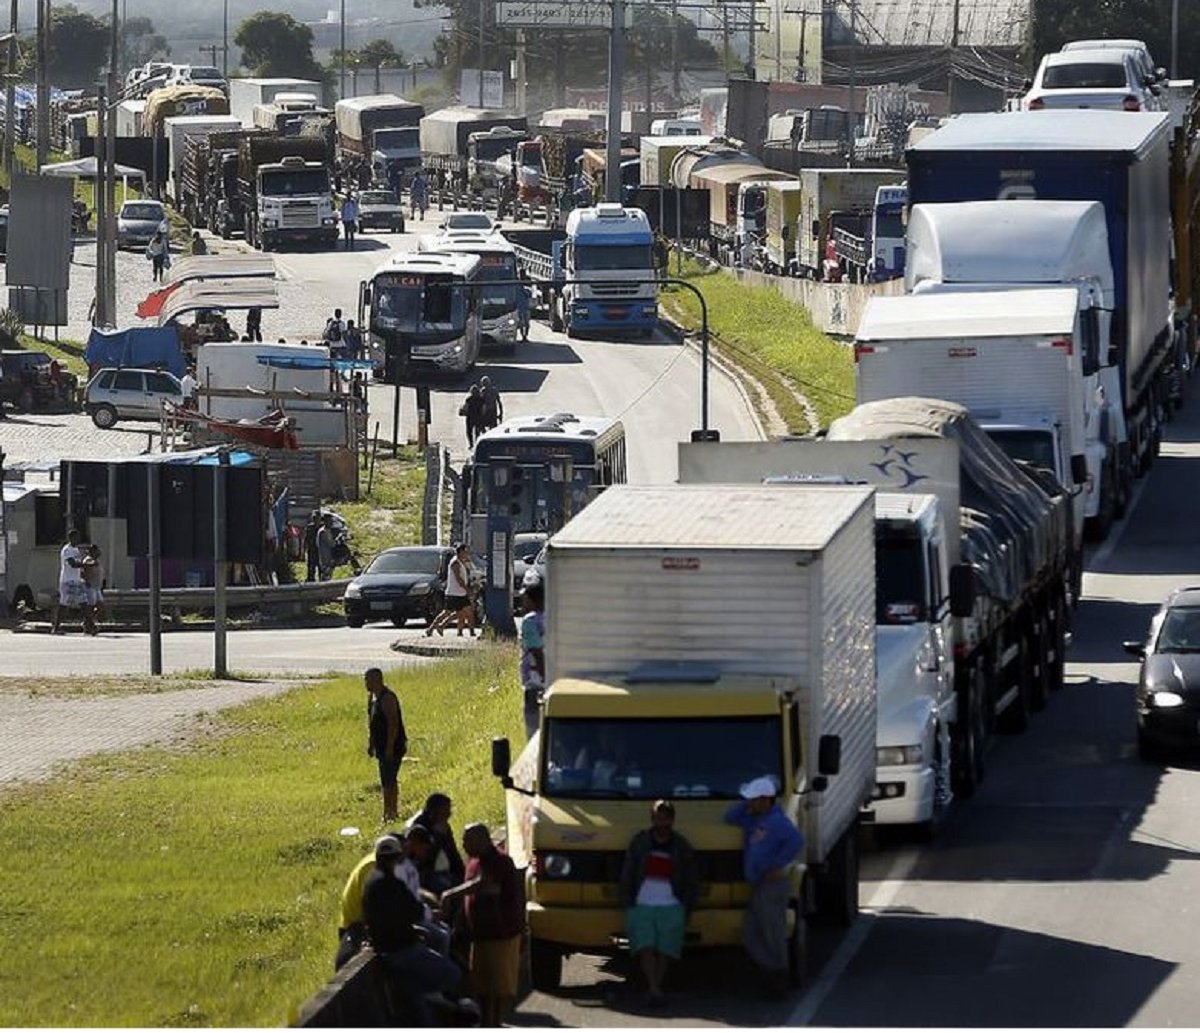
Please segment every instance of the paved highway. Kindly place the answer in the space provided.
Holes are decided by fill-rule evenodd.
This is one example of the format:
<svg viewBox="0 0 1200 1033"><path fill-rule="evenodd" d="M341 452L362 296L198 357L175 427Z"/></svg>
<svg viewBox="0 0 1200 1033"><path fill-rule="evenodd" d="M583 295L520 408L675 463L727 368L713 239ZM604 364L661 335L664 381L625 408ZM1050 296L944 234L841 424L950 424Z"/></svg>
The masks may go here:
<svg viewBox="0 0 1200 1033"><path fill-rule="evenodd" d="M1090 557L1065 686L1024 735L999 739L990 756L987 780L976 799L956 806L935 844L923 848L886 841L864 857L863 913L847 934L822 931L816 939L817 966L807 991L779 1004L757 1001L749 969L737 952L689 959L674 974L670 1007L651 1016L623 991L619 968L576 957L568 962L563 992L533 995L521 1004L518 1023L592 1026L734 1024L849 1026L1200 1026L1200 942L1194 934L1200 889L1200 766L1177 761L1166 767L1145 764L1136 757L1132 698L1137 669L1121 652L1121 640L1142 637L1152 610L1172 586L1200 582L1200 404L1195 397L1169 430L1168 441L1118 536Z"/></svg>

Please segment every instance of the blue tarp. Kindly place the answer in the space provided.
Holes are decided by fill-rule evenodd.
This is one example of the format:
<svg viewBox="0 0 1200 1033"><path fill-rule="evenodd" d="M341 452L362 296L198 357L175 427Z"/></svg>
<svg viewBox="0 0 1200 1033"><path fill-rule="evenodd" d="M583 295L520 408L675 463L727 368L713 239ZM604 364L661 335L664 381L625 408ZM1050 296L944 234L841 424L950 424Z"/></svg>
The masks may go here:
<svg viewBox="0 0 1200 1033"><path fill-rule="evenodd" d="M161 327L138 327L114 331L104 331L94 327L90 333L84 357L91 370L106 367L163 368L179 377L183 376L186 366L179 339L178 326Z"/></svg>

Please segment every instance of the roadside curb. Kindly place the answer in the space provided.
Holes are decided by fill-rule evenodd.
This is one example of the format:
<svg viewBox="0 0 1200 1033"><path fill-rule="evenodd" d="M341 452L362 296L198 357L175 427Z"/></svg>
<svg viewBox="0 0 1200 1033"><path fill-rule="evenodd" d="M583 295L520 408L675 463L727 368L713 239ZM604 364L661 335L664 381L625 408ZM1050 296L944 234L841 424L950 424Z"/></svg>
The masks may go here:
<svg viewBox="0 0 1200 1033"><path fill-rule="evenodd" d="M389 647L391 651L403 654L423 657L442 658L463 655L478 647L482 639L470 639L472 645L462 644L410 642L400 639L393 642Z"/></svg>

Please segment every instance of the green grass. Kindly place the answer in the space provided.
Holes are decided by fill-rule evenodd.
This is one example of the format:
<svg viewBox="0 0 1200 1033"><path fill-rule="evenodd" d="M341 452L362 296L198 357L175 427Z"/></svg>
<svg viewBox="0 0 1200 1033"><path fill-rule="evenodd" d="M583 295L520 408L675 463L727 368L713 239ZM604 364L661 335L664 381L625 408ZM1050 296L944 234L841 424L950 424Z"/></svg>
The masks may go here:
<svg viewBox="0 0 1200 1033"><path fill-rule="evenodd" d="M379 799L374 764L365 756L365 695L360 679L344 677L212 716L201 739L185 747L151 748L84 762L58 780L0 792L0 875L0 1026L278 1026L331 975L339 893L350 870L378 832ZM411 747L401 773L402 812L413 813L432 789L447 791L455 801L455 829L474 819L500 824L503 793L490 773L490 738L500 733L516 737L521 726L516 647L486 646L466 656L386 677L402 701ZM356 837L338 835L348 825L362 830Z"/></svg>
<svg viewBox="0 0 1200 1033"><path fill-rule="evenodd" d="M414 446L401 446L398 459L391 459L391 448L381 443L377 454L370 497L366 495L368 470L360 471L360 485L363 496L357 503L329 499L322 502L343 516L351 526L351 543L363 564L380 551L393 546L420 544L422 535L422 509L425 484L425 463L421 452Z"/></svg>
<svg viewBox="0 0 1200 1033"><path fill-rule="evenodd" d="M51 330L51 338L45 340L37 338L27 333L22 333L18 342L19 347L31 351L41 351L57 359L71 372L76 374L83 383L87 378L87 366L83 357L85 346L77 341L61 338L56 343L53 339Z"/></svg>
<svg viewBox="0 0 1200 1033"><path fill-rule="evenodd" d="M740 283L727 271L702 267L698 262L685 261L682 277L702 290L708 309L711 343L716 351L761 383L791 433L813 432L803 406L796 398L797 392L805 396L816 410L821 429L854 406L853 356L850 350L814 327L806 310L770 287L754 287ZM689 291L667 288L661 298L669 314L687 328L700 326L700 305Z"/></svg>

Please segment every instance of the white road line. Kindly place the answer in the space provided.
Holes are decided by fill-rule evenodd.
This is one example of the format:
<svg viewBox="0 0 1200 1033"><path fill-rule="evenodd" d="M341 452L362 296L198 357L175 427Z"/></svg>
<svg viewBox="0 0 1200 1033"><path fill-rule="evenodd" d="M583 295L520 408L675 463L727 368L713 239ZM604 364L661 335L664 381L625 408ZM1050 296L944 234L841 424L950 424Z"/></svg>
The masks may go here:
<svg viewBox="0 0 1200 1033"><path fill-rule="evenodd" d="M914 848L906 848L897 854L890 867L886 877L878 886L822 971L821 975L804 996L786 1022L787 1026L807 1026L811 1023L845 970L864 944L880 912L890 906L903 884L908 880L920 857L920 851Z"/></svg>

